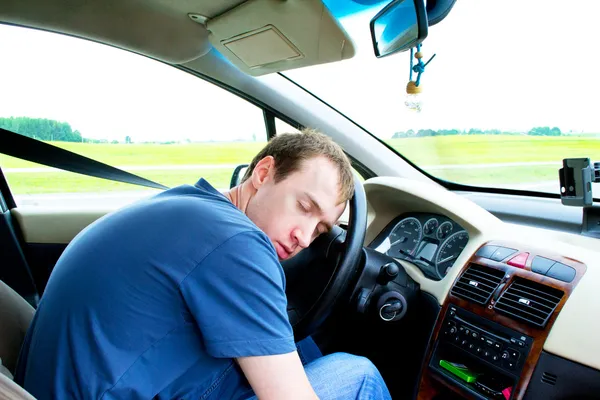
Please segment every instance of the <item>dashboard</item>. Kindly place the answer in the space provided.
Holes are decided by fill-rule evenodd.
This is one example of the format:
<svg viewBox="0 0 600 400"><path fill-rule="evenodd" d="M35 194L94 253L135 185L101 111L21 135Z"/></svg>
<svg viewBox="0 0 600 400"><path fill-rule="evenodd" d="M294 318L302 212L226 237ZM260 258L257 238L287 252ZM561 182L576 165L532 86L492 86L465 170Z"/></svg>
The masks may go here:
<svg viewBox="0 0 600 400"><path fill-rule="evenodd" d="M600 320L591 316L600 315L600 297L596 295L600 278L600 252L597 239L529 226L505 222L466 198L437 186L403 178L381 177L369 179L364 185L368 201L367 232L364 242L372 249L397 259L410 277L419 284L420 290L436 298L441 308L428 344L420 375L418 400L428 400L453 395L466 398L486 399L495 398L501 388L503 397L512 399L553 398L583 398L591 392L594 398L600 389L600 345L597 336L600 331ZM456 374L456 365L466 365L470 371L485 379L479 384L466 381Z"/></svg>
<svg viewBox="0 0 600 400"><path fill-rule="evenodd" d="M461 225L446 216L439 214L414 212L400 215L390 222L369 246L379 252L398 259L403 259L413 263L418 266L424 275L434 280L442 280L459 257L469 241L469 234Z"/></svg>

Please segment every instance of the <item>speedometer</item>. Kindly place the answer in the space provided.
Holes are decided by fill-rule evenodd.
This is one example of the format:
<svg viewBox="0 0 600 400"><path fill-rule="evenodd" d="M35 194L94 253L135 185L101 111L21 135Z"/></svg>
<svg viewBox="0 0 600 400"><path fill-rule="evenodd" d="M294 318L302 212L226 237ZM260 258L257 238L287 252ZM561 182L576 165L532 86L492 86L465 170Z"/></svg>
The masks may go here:
<svg viewBox="0 0 600 400"><path fill-rule="evenodd" d="M422 226L420 221L413 217L402 219L395 227L389 237L390 247L387 254L393 257L400 257L408 254L412 256L422 238Z"/></svg>
<svg viewBox="0 0 600 400"><path fill-rule="evenodd" d="M436 270L441 280L447 273L449 268L453 265L456 258L458 258L468 242L469 238L467 231L459 231L448 237L441 245L435 261L436 266Z"/></svg>

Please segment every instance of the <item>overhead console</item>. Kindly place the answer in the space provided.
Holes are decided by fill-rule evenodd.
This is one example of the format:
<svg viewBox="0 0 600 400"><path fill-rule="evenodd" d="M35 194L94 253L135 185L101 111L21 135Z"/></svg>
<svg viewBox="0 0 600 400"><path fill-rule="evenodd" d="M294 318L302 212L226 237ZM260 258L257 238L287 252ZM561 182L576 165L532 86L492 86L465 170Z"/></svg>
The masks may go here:
<svg viewBox="0 0 600 400"><path fill-rule="evenodd" d="M522 399L542 353L543 346L551 328L566 301L587 269L581 262L544 251L508 242L489 242L478 250L458 276L444 304L433 333L421 375L418 399L447 398L452 396L480 399Z"/></svg>

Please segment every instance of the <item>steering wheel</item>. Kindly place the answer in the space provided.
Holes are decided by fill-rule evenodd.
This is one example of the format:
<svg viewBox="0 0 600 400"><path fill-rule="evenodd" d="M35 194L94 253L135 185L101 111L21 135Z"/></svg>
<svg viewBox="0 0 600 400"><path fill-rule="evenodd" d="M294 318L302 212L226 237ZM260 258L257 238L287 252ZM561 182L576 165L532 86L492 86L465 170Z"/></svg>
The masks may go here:
<svg viewBox="0 0 600 400"><path fill-rule="evenodd" d="M307 248L291 259L282 262L286 277L286 292L288 299L288 314L294 330L295 338L298 341L314 332L318 326L324 322L334 308L343 299L349 300L352 286L356 281L359 275L367 222L367 206L365 192L361 183L355 173L354 178L354 193L349 202L349 218L347 231L336 225L329 233L320 236Z"/></svg>

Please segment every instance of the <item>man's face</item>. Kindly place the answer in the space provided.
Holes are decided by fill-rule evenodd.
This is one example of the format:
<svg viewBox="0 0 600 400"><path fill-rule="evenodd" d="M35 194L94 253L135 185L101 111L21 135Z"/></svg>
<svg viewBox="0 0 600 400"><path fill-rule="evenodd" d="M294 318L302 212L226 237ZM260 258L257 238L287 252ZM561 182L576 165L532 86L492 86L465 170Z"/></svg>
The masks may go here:
<svg viewBox="0 0 600 400"><path fill-rule="evenodd" d="M281 260L292 257L305 248L320 234L329 230L339 218L344 210L345 203L338 204L339 199L338 182L338 171L334 164L324 157L317 157L304 161L299 170L293 173L278 183L274 182L275 166L273 160L269 156L271 163L258 163L252 178L257 191L247 206L246 213L251 220L270 238Z"/></svg>

